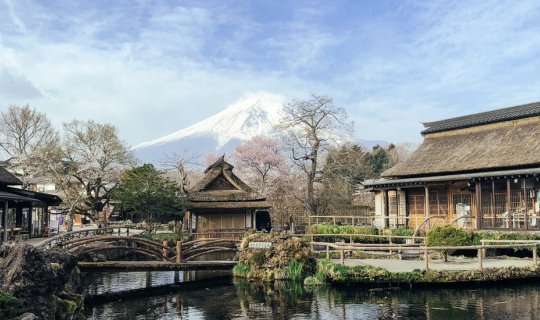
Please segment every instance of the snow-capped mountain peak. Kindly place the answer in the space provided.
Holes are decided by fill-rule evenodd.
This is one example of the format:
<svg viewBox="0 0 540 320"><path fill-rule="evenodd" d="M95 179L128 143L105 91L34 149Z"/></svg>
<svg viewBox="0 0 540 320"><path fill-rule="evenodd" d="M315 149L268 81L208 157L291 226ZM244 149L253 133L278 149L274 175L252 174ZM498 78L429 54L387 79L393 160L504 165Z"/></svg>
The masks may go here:
<svg viewBox="0 0 540 320"><path fill-rule="evenodd" d="M257 135L266 135L270 134L274 125L278 123L282 116L283 103L285 98L283 96L267 92L255 92L247 95L236 101L220 112L208 118L183 129L154 140L142 143L134 147L135 151L172 143L186 138L203 137L210 137L218 142L214 149L219 150L235 139L244 140L251 138Z"/></svg>

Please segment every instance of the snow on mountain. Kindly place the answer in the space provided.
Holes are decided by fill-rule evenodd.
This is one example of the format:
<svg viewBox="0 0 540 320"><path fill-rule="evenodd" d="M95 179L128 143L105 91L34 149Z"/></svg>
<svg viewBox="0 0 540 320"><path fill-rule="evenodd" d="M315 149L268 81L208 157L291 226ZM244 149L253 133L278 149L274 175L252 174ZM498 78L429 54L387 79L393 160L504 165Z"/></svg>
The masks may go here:
<svg viewBox="0 0 540 320"><path fill-rule="evenodd" d="M238 144L257 135L272 135L274 126L279 122L283 115L283 105L286 100L283 96L267 92L258 92L249 94L233 103L222 111L208 118L183 129L157 139L142 143L132 148L136 156L142 162L160 163L167 155L180 154L191 157L201 158L210 152L218 153L231 153ZM358 140L362 144L369 148L373 145L378 144L384 145L385 141Z"/></svg>
<svg viewBox="0 0 540 320"><path fill-rule="evenodd" d="M278 123L282 116L282 111L284 100L283 96L265 92L256 92L242 98L233 103L224 110L208 118L186 128L157 139L139 144L132 149L140 160L147 162L154 162L168 154L189 152L193 155L203 155L209 152L230 152L238 142L252 138L257 135L267 135L271 134L273 126Z"/></svg>

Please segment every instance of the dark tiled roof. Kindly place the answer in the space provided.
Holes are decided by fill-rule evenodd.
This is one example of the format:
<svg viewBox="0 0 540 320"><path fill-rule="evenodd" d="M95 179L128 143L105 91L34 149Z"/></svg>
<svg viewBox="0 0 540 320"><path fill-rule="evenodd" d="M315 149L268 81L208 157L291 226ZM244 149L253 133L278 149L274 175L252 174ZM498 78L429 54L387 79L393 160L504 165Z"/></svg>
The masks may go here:
<svg viewBox="0 0 540 320"><path fill-rule="evenodd" d="M7 171L4 167L0 167L0 185L21 185L23 184L21 180L11 173Z"/></svg>
<svg viewBox="0 0 540 320"><path fill-rule="evenodd" d="M432 122L423 123L426 128L421 134L425 134L439 132L465 128L481 125L519 119L537 116L540 116L540 102L533 103L506 108L454 118Z"/></svg>

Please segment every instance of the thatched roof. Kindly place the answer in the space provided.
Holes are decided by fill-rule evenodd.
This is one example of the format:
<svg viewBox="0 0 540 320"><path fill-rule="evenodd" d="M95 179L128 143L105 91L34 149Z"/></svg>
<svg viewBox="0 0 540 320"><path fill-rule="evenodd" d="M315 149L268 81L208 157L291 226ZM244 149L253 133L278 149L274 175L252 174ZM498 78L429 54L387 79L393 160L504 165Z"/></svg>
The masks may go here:
<svg viewBox="0 0 540 320"><path fill-rule="evenodd" d="M205 176L188 191L188 198L193 208L229 208L252 207L269 207L265 197L255 192L237 176L233 172L233 166L225 161L223 156L205 170Z"/></svg>
<svg viewBox="0 0 540 320"><path fill-rule="evenodd" d="M426 128L421 134L425 134L472 127L481 125L501 122L526 118L537 116L540 116L540 102L533 103L506 108L480 113L442 120L438 121L422 123Z"/></svg>
<svg viewBox="0 0 540 320"><path fill-rule="evenodd" d="M388 177L405 177L479 171L540 166L540 117L532 117L532 118L479 126L477 127L430 134L426 134L422 145L404 162L399 164L384 172L381 176Z"/></svg>

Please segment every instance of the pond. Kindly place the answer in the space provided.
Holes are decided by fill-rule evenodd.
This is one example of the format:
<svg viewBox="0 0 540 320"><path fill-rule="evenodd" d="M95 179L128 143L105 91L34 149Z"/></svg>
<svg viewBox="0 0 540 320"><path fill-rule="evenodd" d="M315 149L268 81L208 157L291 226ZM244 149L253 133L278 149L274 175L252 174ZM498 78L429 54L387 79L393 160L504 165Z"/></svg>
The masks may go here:
<svg viewBox="0 0 540 320"><path fill-rule="evenodd" d="M305 288L300 284L280 282L270 285L231 280L213 285L206 282L204 286L196 288L171 290L151 295L125 298L120 301L108 302L103 304L87 306L86 315L88 319L253 319L443 319L540 319L540 287L535 284L502 284L495 286L480 288L433 289L371 289L355 287L333 287ZM157 286L175 282L212 277L219 275L210 273L203 274L166 272L138 272L136 273L94 273L85 278L85 291L92 294L151 286Z"/></svg>

